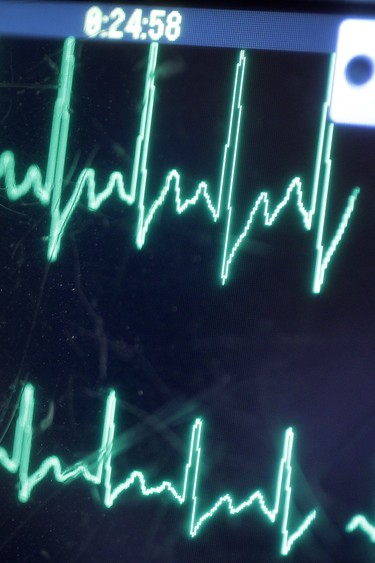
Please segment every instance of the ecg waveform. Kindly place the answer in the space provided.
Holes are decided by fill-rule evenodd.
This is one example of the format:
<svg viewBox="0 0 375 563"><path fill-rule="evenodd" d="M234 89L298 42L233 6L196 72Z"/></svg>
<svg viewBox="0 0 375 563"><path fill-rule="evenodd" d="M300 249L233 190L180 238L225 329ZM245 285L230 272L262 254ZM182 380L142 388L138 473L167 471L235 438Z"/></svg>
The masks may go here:
<svg viewBox="0 0 375 563"><path fill-rule="evenodd" d="M158 49L157 42L150 45L139 131L136 142L130 183L126 183L122 171L112 171L106 185L101 191L97 189L96 172L91 168L84 168L79 174L73 190L64 207L61 202L70 120L70 106L75 63L75 38L67 38L64 44L59 84L52 122L46 173L44 183L40 168L35 164L30 165L22 181L17 184L15 176L15 154L8 150L0 154L0 178L4 177L7 196L12 201L17 200L32 191L41 204L49 207L51 217L47 254L49 261L55 261L58 257L64 232L84 192L87 193L87 208L95 212L116 191L119 200L130 206L137 204L138 216L135 239L138 250L144 246L154 218L168 197L174 197L176 213L180 215L200 202L204 203L213 222L224 220L225 230L220 276L222 285L226 283L236 256L244 240L249 235L255 216L260 215L266 228L273 226L284 208L293 202L306 230L310 231L316 223L315 262L312 289L313 293L319 293L325 280L325 274L347 228L356 204L359 191L358 186L352 190L333 236L329 242L325 241L325 229L331 178L331 151L335 124L328 122L328 110L331 98L335 55L331 56L326 97L322 109L311 195L310 207L305 205L305 190L299 177L292 179L279 203L271 210L271 196L264 190L258 195L241 232L234 236L232 230L234 210L232 202L236 184L235 178L238 165L238 152L242 128L243 97L246 56L244 51L240 51L234 74L233 91L226 139L223 145L220 180L216 205L205 180L200 181L191 199L183 199L181 192L181 174L175 168L167 172L164 183L157 197L147 209L145 202L150 179L149 160L155 101Z"/></svg>
<svg viewBox="0 0 375 563"><path fill-rule="evenodd" d="M21 502L27 502L34 488L51 472L57 483L67 483L81 477L88 482L104 488L104 506L111 508L118 497L132 486L138 485L140 494L144 496L160 495L165 492L180 505L188 504L190 508L189 535L194 538L206 522L210 520L222 506L226 507L228 514L234 516L256 504L260 511L273 524L279 523L281 539L280 554L287 555L296 541L303 536L316 516L316 510L312 510L304 519L295 531L291 533L289 529L289 518L292 493L292 457L294 433L291 427L286 430L283 447L278 469L274 503L272 508L267 507L263 492L257 490L239 504L235 504L232 495L224 494L205 512L199 515L198 510L199 501L200 471L202 460L201 435L203 423L201 419L196 419L192 427L189 449L181 488L177 487L169 481L164 481L155 486L148 486L144 474L137 470L132 471L126 479L114 487L112 480L112 455L115 433L116 394L113 390L108 395L103 423L103 430L101 444L96 456L96 461L89 465L80 461L64 470L58 456L51 456L45 459L33 473L29 473L33 439L34 389L31 384L27 384L22 393L14 438L12 456L4 448L0 446L0 463L9 473L18 474L19 489L18 497Z"/></svg>
<svg viewBox="0 0 375 563"><path fill-rule="evenodd" d="M350 520L346 526L346 532L350 533L359 530L366 534L370 542L375 543L375 525L371 524L367 518L362 514L358 514L353 516Z"/></svg>
<svg viewBox="0 0 375 563"><path fill-rule="evenodd" d="M353 516L346 526L346 531L349 533L354 531L358 529L365 533L368 537L371 542L375 544L375 526L370 523L364 515L360 514Z"/></svg>

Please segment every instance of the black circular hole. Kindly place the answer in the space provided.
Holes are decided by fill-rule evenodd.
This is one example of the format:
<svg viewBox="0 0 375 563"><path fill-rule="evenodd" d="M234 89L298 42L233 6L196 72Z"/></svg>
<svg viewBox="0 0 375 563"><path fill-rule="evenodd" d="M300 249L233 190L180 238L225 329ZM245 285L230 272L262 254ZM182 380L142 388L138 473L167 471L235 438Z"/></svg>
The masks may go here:
<svg viewBox="0 0 375 563"><path fill-rule="evenodd" d="M368 57L363 55L359 55L351 59L348 63L345 71L347 80L351 83L356 86L360 86L364 84L370 80L374 72L374 68L372 60Z"/></svg>

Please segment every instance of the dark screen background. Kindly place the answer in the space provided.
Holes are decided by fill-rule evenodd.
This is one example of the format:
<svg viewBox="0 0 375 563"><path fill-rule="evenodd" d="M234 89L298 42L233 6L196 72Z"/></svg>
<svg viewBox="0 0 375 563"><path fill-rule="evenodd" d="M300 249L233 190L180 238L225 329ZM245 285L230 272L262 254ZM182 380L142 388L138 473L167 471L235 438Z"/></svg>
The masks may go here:
<svg viewBox="0 0 375 563"><path fill-rule="evenodd" d="M320 295L311 294L316 230L306 232L292 202L270 230L259 219L235 258L228 283L219 284L225 221L214 224L202 202L178 217L171 194L151 226L144 249L136 250L137 207L121 203L114 194L97 212L88 212L84 195L65 232L57 263L49 264L46 257L50 215L30 194L15 203L9 202L1 179L0 385L2 445L11 452L19 395L26 380L35 385L36 401L31 471L51 454L59 455L67 466L94 455L100 444L106 398L111 388L117 390L117 412L113 479L116 485L134 469L144 470L150 485L169 479L181 487L194 418L204 418L198 514L205 512L220 495L230 492L238 504L259 487L272 506L285 429L292 425L296 434L293 452L292 501L289 524L292 533L309 511L316 507L319 514L307 533L292 548L289 561L368 561L374 549L361 531L347 536L343 529L352 515L360 511L375 519L374 401L374 236L375 188L373 159L375 139L372 129L336 127L327 237L332 237L353 186L362 188L352 221L326 275L327 280ZM143 498L135 486L122 495L111 509L104 509L102 489L80 480L62 486L47 476L24 506L17 499L17 479L1 468L0 556L2 561L101 561L214 562L280 560L280 522L272 526L256 507L230 518L224 508L203 526L195 540L188 537L189 508L175 503L166 495ZM276 206L293 177L300 176L304 185L305 205L309 205L321 109L326 89L328 55L248 52L243 101L244 119L233 203L233 234L240 233L259 192L268 190ZM168 171L175 168L181 173L182 198L192 197L199 181L206 180L216 205L238 51L160 46L153 132L150 149L147 208L158 195ZM95 167L98 186L103 188L110 172L120 169L129 182L140 119L148 46L77 42L64 194L70 194L83 167ZM18 182L32 163L39 163L44 175L63 43L9 39L0 42L0 150L14 150Z"/></svg>

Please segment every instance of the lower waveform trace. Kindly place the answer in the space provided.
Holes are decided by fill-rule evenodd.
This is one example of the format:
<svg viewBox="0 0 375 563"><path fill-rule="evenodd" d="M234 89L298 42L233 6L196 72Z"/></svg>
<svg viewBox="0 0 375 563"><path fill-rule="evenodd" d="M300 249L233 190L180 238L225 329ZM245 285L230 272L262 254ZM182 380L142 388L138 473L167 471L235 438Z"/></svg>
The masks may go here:
<svg viewBox="0 0 375 563"><path fill-rule="evenodd" d="M165 493L179 505L188 505L190 512L188 527L188 533L191 538L195 538L218 511L225 510L229 516L235 516L247 509L254 507L272 524L278 524L281 536L280 555L287 555L293 546L306 532L318 513L313 509L303 520L295 531L291 532L289 523L292 492L292 460L294 433L293 428L288 428L285 433L281 457L278 466L274 501L271 509L266 501L264 493L258 489L238 504L230 493L223 494L203 513L199 512L200 498L199 489L202 484L200 480L200 469L202 462L202 451L201 442L203 422L201 418L196 419L192 427L189 449L183 475L182 486L178 486L170 481L164 481L154 486L148 485L145 475L142 471L134 470L119 484L114 486L112 476L113 461L112 457L115 434L116 394L111 390L108 396L104 416L102 438L100 447L94 455L95 461L89 464L82 460L65 469L61 460L53 455L46 458L35 471L30 473L30 459L34 440L33 431L33 420L35 404L34 389L31 384L26 384L22 393L14 437L12 455L4 447L0 447L0 463L9 473L18 475L18 499L25 504L29 499L35 487L51 473L57 483L63 484L81 478L90 483L103 488L103 503L108 508L112 507L117 499L131 487L136 487L141 495L146 497Z"/></svg>

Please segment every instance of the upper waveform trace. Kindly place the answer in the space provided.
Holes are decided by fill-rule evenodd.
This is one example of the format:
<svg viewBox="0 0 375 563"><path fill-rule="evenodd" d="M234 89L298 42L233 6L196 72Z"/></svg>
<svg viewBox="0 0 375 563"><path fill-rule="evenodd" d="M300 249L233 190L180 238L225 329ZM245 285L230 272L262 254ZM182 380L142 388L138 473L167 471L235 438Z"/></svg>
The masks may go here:
<svg viewBox="0 0 375 563"><path fill-rule="evenodd" d="M293 201L304 228L309 231L316 226L315 262L312 289L313 293L319 293L325 280L326 271L349 224L359 193L359 188L353 189L347 201L331 241L325 242L325 230L330 187L331 167L331 151L335 124L328 121L328 113L331 97L335 56L331 55L326 96L322 109L311 192L310 206L306 205L306 190L298 176L292 179L279 203L271 209L271 196L264 190L257 196L240 233L236 235L232 234L234 210L232 203L236 184L240 138L243 125L243 98L246 55L244 51L240 51L235 70L226 139L223 146L218 194L215 202L206 181L199 182L192 197L187 199L182 196L181 173L175 169L168 171L158 196L147 208L145 201L150 181L149 159L154 113L157 69L158 43L150 44L139 130L135 145L133 166L128 185L121 170L112 172L104 189L98 191L95 169L85 167L79 174L71 195L62 208L62 193L70 120L70 107L75 61L75 39L67 38L64 44L60 78L53 116L45 181L39 167L34 164L30 165L22 181L18 184L15 177L15 154L8 150L0 154L0 178L4 176L7 197L14 201L32 191L42 204L49 207L51 219L47 253L49 261L55 261L59 254L63 234L84 192L87 194L87 207L94 212L115 192L120 200L128 205L137 205L138 215L135 238L136 246L140 249L144 246L154 218L169 196L174 196L175 212L179 215L201 202L205 205L213 222L224 220L224 238L220 272L221 283L226 284L236 255L245 239L249 235L255 216L260 215L266 228L273 226L285 207Z"/></svg>
<svg viewBox="0 0 375 563"><path fill-rule="evenodd" d="M264 494L258 489L237 505L232 496L227 493L221 496L204 512L199 514L198 507L200 503L200 470L202 463L202 450L201 441L203 422L198 417L192 426L190 443L181 486L175 486L171 481L164 481L154 486L149 486L144 473L135 469L118 486L112 483L113 451L115 432L116 394L112 390L108 396L104 415L101 445L95 455L95 461L89 464L82 460L65 469L60 459L53 455L46 458L34 472L30 473L30 460L33 443L33 418L35 405L34 390L32 384L27 384L22 393L14 437L12 455L8 453L4 447L0 447L0 464L10 473L18 475L18 497L21 502L27 502L36 486L51 473L57 483L67 483L79 478L103 488L104 505L108 508L112 507L115 501L132 486L137 486L141 495L148 496L166 494L179 505L188 505L190 514L188 527L189 535L194 538L201 529L222 507L226 508L228 515L234 516L254 505L273 524L279 524L281 538L280 555L287 555L296 541L302 537L316 517L316 510L312 510L293 533L289 528L289 523L292 494L292 457L294 433L291 427L286 430L277 475L274 502L271 508L267 505Z"/></svg>

